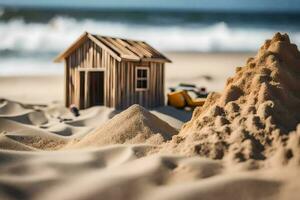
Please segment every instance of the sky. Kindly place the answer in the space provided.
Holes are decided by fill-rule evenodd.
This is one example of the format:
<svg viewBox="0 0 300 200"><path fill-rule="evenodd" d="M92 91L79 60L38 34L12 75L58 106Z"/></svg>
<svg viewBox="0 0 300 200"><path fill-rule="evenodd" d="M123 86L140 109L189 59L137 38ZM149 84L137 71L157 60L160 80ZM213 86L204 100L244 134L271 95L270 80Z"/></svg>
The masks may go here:
<svg viewBox="0 0 300 200"><path fill-rule="evenodd" d="M151 8L174 9L185 9L208 10L234 10L269 11L283 11L300 12L300 0L0 0L0 5L5 6L22 6L55 7L73 7L100 8Z"/></svg>

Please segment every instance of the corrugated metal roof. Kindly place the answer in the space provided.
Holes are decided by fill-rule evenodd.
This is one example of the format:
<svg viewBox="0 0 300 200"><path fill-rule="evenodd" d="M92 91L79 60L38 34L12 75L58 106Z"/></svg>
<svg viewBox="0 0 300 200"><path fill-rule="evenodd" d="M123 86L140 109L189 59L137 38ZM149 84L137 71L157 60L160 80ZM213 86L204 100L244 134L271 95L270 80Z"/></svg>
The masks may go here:
<svg viewBox="0 0 300 200"><path fill-rule="evenodd" d="M102 48L103 48L103 44L107 49L108 48L110 53L119 61L123 60L138 61L146 61L167 62L171 62L171 61L144 41L131 40L127 39L117 38L111 37L92 34L86 32L83 36L82 36L65 51L56 58L55 61L61 61L77 48L80 44L78 43L86 41L84 40L84 36L85 37L89 38Z"/></svg>

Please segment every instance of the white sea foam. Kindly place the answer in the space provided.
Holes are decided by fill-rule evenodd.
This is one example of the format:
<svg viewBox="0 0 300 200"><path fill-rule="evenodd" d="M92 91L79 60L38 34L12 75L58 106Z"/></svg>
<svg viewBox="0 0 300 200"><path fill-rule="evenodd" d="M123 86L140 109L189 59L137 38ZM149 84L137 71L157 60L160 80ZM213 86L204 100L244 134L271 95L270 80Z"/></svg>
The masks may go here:
<svg viewBox="0 0 300 200"><path fill-rule="evenodd" d="M0 61L1 74L6 74L13 73L15 68L22 67L18 65L21 63L24 69L42 72L43 70L47 71L44 66L48 66L51 72L58 69L52 64L52 60L49 56L49 53L58 53L66 48L80 35L85 31L105 35L143 40L146 41L156 48L162 51L199 51L203 52L226 51L256 51L266 38L270 38L276 31L287 31L296 44L300 45L300 31L280 30L260 28L253 28L231 27L222 22L209 25L198 24L183 26L169 25L171 26L143 25L91 20L92 19L78 20L61 16L53 19L48 23L26 23L21 19L16 19L6 22L0 22L0 53L8 50L12 54L15 52L24 52L29 55L30 59L24 58L19 58L16 56L10 55L10 59L6 59L2 54ZM40 57L36 61L36 55Z"/></svg>
<svg viewBox="0 0 300 200"><path fill-rule="evenodd" d="M108 22L89 20L85 20L79 21L71 18L61 17L56 17L47 24L37 23L26 23L21 19L12 20L7 23L0 22L0 36L2 40L0 44L0 50L8 49L13 50L40 51L55 51L59 52L65 48L77 38L84 31L106 35L145 40L157 48L163 51L251 51L255 51L262 42L267 38L273 35L276 30L265 29L261 28L250 29L240 28L231 28L222 22L208 26L201 25L187 26L182 27L178 26L135 25L112 22ZM296 43L300 43L300 32L293 32L288 32Z"/></svg>

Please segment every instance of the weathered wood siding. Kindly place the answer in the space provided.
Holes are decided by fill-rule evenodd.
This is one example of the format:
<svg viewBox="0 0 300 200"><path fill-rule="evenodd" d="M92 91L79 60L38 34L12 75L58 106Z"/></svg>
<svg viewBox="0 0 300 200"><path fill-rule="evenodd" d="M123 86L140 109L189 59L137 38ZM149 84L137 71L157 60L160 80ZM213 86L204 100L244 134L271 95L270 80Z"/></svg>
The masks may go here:
<svg viewBox="0 0 300 200"><path fill-rule="evenodd" d="M164 69L164 63L154 62L121 62L119 66L117 66L116 71L116 98L114 106L118 109L123 109L128 107L133 104L139 104L143 106L148 108L152 107L163 106L164 104L164 78L165 74ZM149 67L149 89L145 91L136 91L136 80L135 73L136 67Z"/></svg>
<svg viewBox="0 0 300 200"><path fill-rule="evenodd" d="M104 69L105 85L105 105L111 107L114 105L115 89L115 83L114 79L115 71L118 61L111 56L108 52L102 49L90 40L88 40L79 47L65 59L66 65L65 73L66 77L66 90L65 88L66 96L66 106L69 106L71 104L75 104L81 108L85 107L84 106L84 102L80 101L80 76L78 68L100 68Z"/></svg>
<svg viewBox="0 0 300 200"><path fill-rule="evenodd" d="M65 59L65 74L66 78L65 99L66 106L73 104L77 105L80 108L86 108L84 100L85 98L80 97L80 87L84 82L80 80L80 69L84 68L89 69L95 68L104 70L104 80L105 84L104 101L104 105L110 107L114 107L118 109L123 109L128 107L133 104L139 104L145 107L155 107L164 105L164 72L164 63L156 62L135 62L125 61L119 62L103 49L90 40L87 40ZM136 80L135 73L136 67L140 67L140 66L149 68L149 89L145 91L136 91Z"/></svg>

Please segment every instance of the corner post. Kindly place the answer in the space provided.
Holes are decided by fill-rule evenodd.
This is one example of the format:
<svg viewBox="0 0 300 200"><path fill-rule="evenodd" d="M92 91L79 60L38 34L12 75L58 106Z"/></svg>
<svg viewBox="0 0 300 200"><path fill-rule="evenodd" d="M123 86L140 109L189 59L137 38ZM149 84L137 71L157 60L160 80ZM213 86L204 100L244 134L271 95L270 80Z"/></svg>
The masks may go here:
<svg viewBox="0 0 300 200"><path fill-rule="evenodd" d="M65 102L65 106L68 107L69 105L69 72L68 68L67 61L68 60L64 59L64 64L65 62L64 67L64 93L65 97L64 98Z"/></svg>

